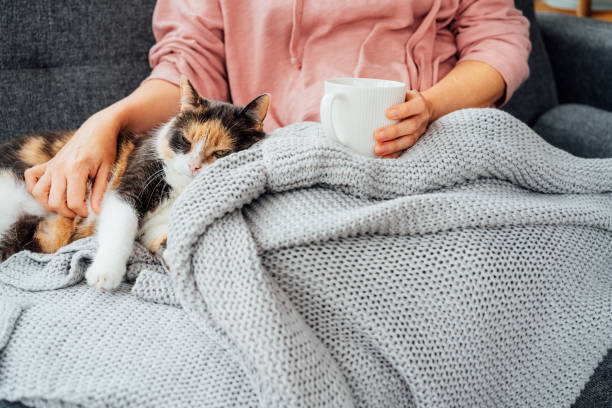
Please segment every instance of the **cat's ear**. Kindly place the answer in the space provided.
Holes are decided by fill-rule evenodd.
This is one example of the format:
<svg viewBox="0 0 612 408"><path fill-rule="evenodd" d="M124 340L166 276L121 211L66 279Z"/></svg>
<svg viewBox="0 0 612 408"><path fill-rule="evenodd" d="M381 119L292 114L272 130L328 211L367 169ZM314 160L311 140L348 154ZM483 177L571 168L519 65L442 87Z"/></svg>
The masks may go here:
<svg viewBox="0 0 612 408"><path fill-rule="evenodd" d="M200 96L195 89L192 84L186 76L182 75L180 82L180 100L181 104L180 109L182 111L194 110L199 108L208 106L208 101Z"/></svg>
<svg viewBox="0 0 612 408"><path fill-rule="evenodd" d="M263 121L266 117L270 102L270 94L265 93L259 96L254 99L247 105L242 110L241 114L247 115L256 120L255 129L261 131L262 131L263 127Z"/></svg>

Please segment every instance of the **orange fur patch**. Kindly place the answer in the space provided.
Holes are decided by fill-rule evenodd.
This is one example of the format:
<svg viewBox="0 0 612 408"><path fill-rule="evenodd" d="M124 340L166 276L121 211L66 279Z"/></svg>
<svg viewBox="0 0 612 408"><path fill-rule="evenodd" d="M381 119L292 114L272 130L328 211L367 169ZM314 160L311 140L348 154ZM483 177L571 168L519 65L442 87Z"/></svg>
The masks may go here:
<svg viewBox="0 0 612 408"><path fill-rule="evenodd" d="M129 156L133 150L135 146L131 140L127 139L123 139L120 146L118 147L119 153L114 165L110 182L109 183L110 189L113 190L117 188L126 169L127 168Z"/></svg>
<svg viewBox="0 0 612 408"><path fill-rule="evenodd" d="M48 140L44 135L34 135L28 138L24 143L19 152L19 158L25 163L30 166L38 165L47 162L57 154L65 145L75 132L73 131L57 133L56 132L57 138L52 141Z"/></svg>
<svg viewBox="0 0 612 408"><path fill-rule="evenodd" d="M195 122L188 127L185 137L192 142L192 148L200 141L204 138L205 142L201 155L207 160L205 161L209 163L215 160L213 153L219 150L233 150L234 146L234 142L226 128L219 119L214 119L203 123Z"/></svg>
<svg viewBox="0 0 612 408"><path fill-rule="evenodd" d="M44 150L46 144L46 140L42 137L38 136L32 136L24 143L19 152L19 156L20 160L30 166L35 166L49 161L52 157L47 154Z"/></svg>
<svg viewBox="0 0 612 408"><path fill-rule="evenodd" d="M34 236L35 239L44 253L54 253L62 247L72 242L72 238L75 230L75 224L78 223L78 217L74 219L66 218L59 215L54 215L43 220L38 226Z"/></svg>
<svg viewBox="0 0 612 408"><path fill-rule="evenodd" d="M93 236L96 232L96 226L95 219L87 218L77 225L74 233L71 242L76 240Z"/></svg>
<svg viewBox="0 0 612 408"><path fill-rule="evenodd" d="M71 137L73 136L74 132L72 131L70 132L61 133L59 138L54 141L51 146L51 150L53 153L53 155L57 154L66 144Z"/></svg>

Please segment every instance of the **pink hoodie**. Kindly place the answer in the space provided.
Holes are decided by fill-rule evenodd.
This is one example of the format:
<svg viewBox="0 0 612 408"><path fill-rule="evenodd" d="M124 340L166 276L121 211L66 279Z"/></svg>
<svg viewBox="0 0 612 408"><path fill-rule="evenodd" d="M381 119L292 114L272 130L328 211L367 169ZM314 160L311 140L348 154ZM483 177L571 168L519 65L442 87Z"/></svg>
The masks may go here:
<svg viewBox="0 0 612 408"><path fill-rule="evenodd" d="M328 78L344 76L382 78L405 82L411 89L426 90L448 73L458 61L475 60L486 62L500 72L507 85L506 102L528 75L527 59L530 49L528 22L514 6L512 0L353 0L349 1L327 0L158 0L153 17L153 29L157 44L150 50L151 78L163 79L178 84L181 73L187 75L201 94L207 98L245 104L260 93L269 92L273 96L265 127L266 132L299 121L319 121L319 102L323 94L323 81Z"/></svg>

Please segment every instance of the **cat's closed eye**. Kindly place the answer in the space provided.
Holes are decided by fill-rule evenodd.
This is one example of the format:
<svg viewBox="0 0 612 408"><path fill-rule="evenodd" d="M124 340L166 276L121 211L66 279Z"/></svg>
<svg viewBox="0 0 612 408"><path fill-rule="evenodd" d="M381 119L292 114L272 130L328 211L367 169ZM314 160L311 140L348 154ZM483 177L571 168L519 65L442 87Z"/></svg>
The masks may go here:
<svg viewBox="0 0 612 408"><path fill-rule="evenodd" d="M216 158L221 158L227 156L227 155L232 152L229 150L218 150L213 153L213 156Z"/></svg>
<svg viewBox="0 0 612 408"><path fill-rule="evenodd" d="M191 142L188 139L181 135L181 139L180 141L183 146L189 146L189 147L191 146Z"/></svg>
<svg viewBox="0 0 612 408"><path fill-rule="evenodd" d="M171 149L176 152L187 153L191 148L191 142L186 138L184 136L181 131L177 131L172 134L169 142Z"/></svg>

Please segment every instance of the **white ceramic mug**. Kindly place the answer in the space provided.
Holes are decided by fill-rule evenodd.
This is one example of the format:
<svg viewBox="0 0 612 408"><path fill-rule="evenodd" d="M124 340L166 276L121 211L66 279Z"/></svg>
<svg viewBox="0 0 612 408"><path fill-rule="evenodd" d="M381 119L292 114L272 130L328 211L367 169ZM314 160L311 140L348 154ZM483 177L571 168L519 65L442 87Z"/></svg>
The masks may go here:
<svg viewBox="0 0 612 408"><path fill-rule="evenodd" d="M324 94L320 107L320 114L322 125L327 136L336 140L360 154L375 157L374 147L376 142L374 138L374 133L378 128L396 123L398 121L388 119L385 114L388 108L405 101L407 89L405 84L395 81L365 78L335 78L324 81Z"/></svg>

